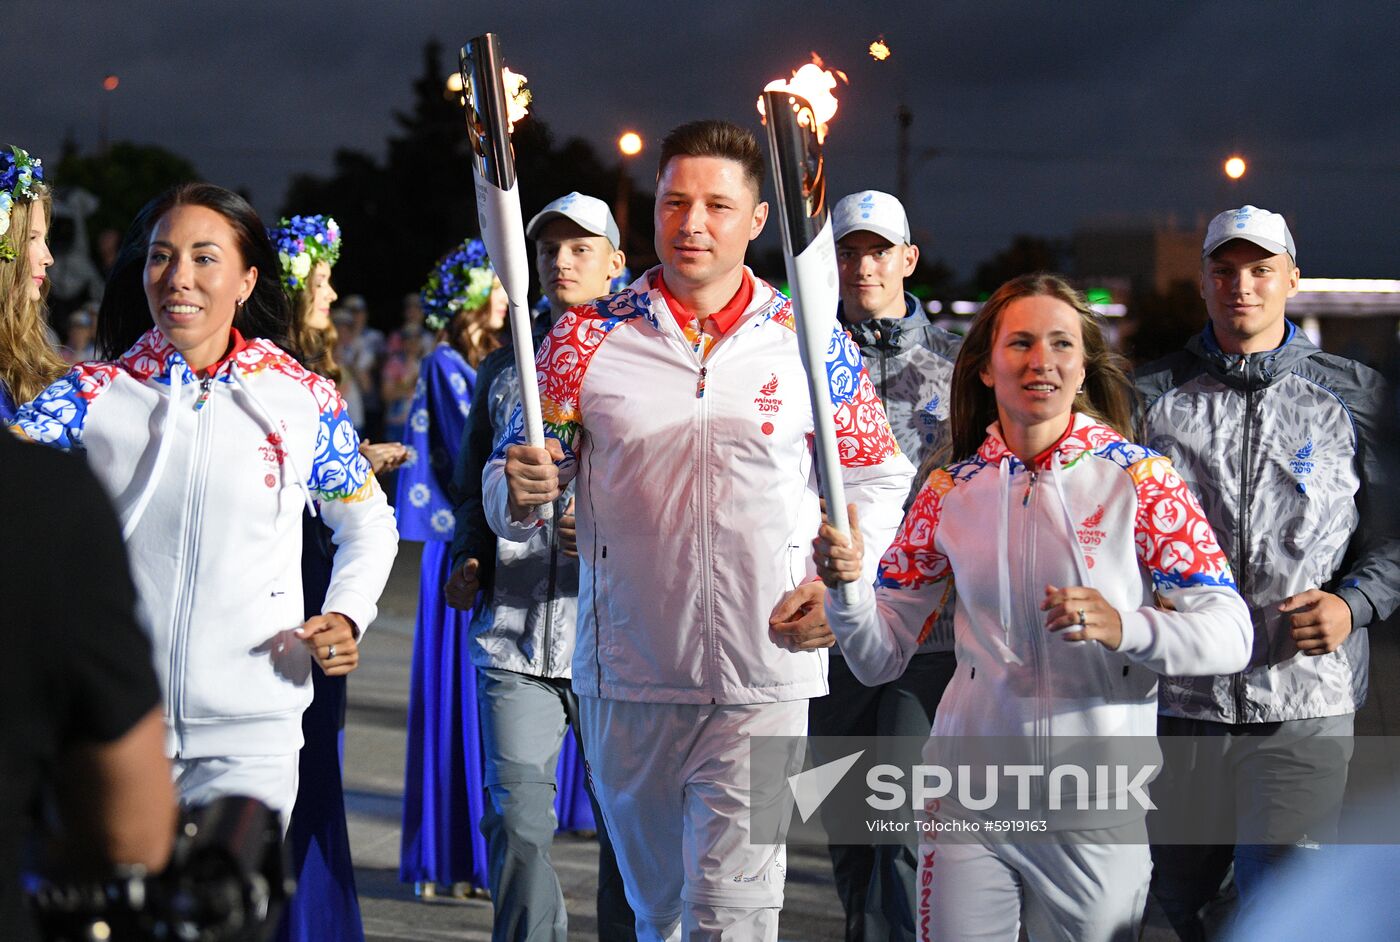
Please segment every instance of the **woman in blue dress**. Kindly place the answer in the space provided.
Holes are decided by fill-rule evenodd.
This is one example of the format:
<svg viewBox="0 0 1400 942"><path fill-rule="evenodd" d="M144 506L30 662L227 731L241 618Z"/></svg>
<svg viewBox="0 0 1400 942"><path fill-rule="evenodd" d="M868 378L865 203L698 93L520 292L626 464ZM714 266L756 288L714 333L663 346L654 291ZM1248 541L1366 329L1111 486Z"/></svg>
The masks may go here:
<svg viewBox="0 0 1400 942"><path fill-rule="evenodd" d="M314 698L302 718L304 743L299 756L299 789L288 832L289 866L298 886L284 913L277 937L281 942L330 938L350 942L363 942L364 936L355 884L346 819L342 777L347 677L329 677L319 670L312 673ZM339 383L342 372L333 357L336 339L329 310L337 297L329 277L341 251L341 231L333 219L319 215L284 218L268 233L279 253L281 283L292 305L291 341L304 367ZM327 526L307 513L303 518L302 583L306 618L321 610L329 581L334 552ZM406 454L402 445L362 444L360 449L377 474L397 466Z"/></svg>
<svg viewBox="0 0 1400 942"><path fill-rule="evenodd" d="M48 289L47 270L54 260L46 244L52 204L40 161L18 147L0 146L0 424L14 422L17 404L27 402L67 371L67 366L49 342L44 311L44 297Z"/></svg>
<svg viewBox="0 0 1400 942"><path fill-rule="evenodd" d="M439 888L461 896L487 887L486 845L477 827L484 805L482 754L477 717L475 675L466 644L471 614L448 606L441 590L448 576L455 503L449 491L454 460L464 434L479 363L499 344L507 306L506 294L492 272L482 242L471 239L441 259L420 293L427 326L437 332L438 345L423 361L403 438L410 454L399 475L396 509L402 539L424 542L411 680L401 853L400 880L413 883L419 896L435 896Z"/></svg>

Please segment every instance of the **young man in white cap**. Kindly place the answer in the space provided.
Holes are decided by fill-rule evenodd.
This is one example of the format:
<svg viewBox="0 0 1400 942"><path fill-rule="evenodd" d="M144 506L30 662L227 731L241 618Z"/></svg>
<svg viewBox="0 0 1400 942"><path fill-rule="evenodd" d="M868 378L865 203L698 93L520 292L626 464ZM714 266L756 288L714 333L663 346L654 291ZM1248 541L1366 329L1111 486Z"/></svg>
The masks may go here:
<svg viewBox="0 0 1400 942"><path fill-rule="evenodd" d="M1256 625L1253 658L1244 672L1229 677L1164 678L1160 690L1160 732L1205 737L1213 763L1167 769L1153 787L1153 800L1206 803L1239 829L1235 846L1154 846L1153 892L1183 940L1205 938L1200 909L1214 898L1231 863L1242 906L1252 905L1264 877L1286 853L1334 840L1350 757L1354 715L1364 702L1368 680L1367 625L1386 619L1400 603L1400 548L1387 468L1379 453L1387 420L1385 383L1378 373L1353 361L1322 352L1284 316L1286 303L1299 289L1295 242L1283 217L1249 205L1217 215L1207 229L1200 286L1210 323L1185 349L1139 371L1136 384L1143 397L1145 444L1168 455L1201 499ZM1207 795L1193 779L1208 768L1227 770L1226 784ZM1262 834L1286 835L1287 844L1264 844Z"/></svg>
<svg viewBox="0 0 1400 942"><path fill-rule="evenodd" d="M526 447L518 430L492 458L483 480L489 519L502 537L527 540L539 522L534 508L559 497L561 479L577 481L582 572L574 676L591 779L611 831L641 940L776 940L786 870L783 844L761 843L752 818L750 736L788 737L800 762L809 698L826 693L825 650L791 645L768 630L769 615L786 593L816 574L805 548L820 518L812 448L813 416L789 301L743 266L747 245L762 231L768 211L760 196L764 160L752 133L726 122L702 121L675 128L661 146L655 208L657 267L611 298L566 313L537 356L548 448ZM858 506L867 547L889 545L913 469L901 454L853 343L834 331L826 365L848 498ZM872 579L879 550L867 554Z"/></svg>
<svg viewBox="0 0 1400 942"><path fill-rule="evenodd" d="M509 342L481 363L466 436L453 477L458 499L452 573L444 590L450 604L467 610L476 605L478 588L484 592L471 624L469 648L477 673L488 804L481 825L488 844L496 941L535 938L563 941L567 932L566 911L560 884L549 857L555 827L556 766L566 728L577 725L578 705L570 680L575 633L579 576L570 489L555 502L555 517L523 543L498 541L486 522L481 499L481 472L520 399L513 347ZM624 271L625 257L618 247L619 232L608 205L599 199L573 192L548 204L527 226L527 235L535 241L537 274L550 309L535 320L535 348L567 309L609 294L612 280ZM600 847L598 894L599 939L633 939L633 915L627 904L602 816L596 815Z"/></svg>
<svg viewBox="0 0 1400 942"><path fill-rule="evenodd" d="M891 194L869 190L845 196L832 211L841 301L837 317L860 348L866 368L880 396L900 447L925 473L927 460L948 461L950 381L961 338L930 323L918 300L904 289L920 258L903 205ZM832 649L829 671L830 694L811 701L809 731L812 736L928 736L935 708L956 668L952 642L951 604L946 604L935 627L900 679L869 688L854 677L837 648ZM846 914L846 942L915 939L914 908L917 836L911 825L909 844L835 845L829 846L837 889ZM825 757L815 755L814 766Z"/></svg>

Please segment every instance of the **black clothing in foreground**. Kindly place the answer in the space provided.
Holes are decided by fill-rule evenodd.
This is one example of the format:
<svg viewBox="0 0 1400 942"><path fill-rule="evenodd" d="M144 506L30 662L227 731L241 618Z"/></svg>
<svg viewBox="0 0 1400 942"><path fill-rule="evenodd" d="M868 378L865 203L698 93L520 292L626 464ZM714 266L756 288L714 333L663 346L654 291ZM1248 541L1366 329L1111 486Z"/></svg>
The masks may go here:
<svg viewBox="0 0 1400 942"><path fill-rule="evenodd" d="M107 743L122 737L160 701L149 643L135 618L135 595L117 521L101 488L81 459L0 434L0 491L6 504L0 515L0 577L5 581L0 613L0 744L0 935L12 941L36 938L23 903L20 881L21 853L36 828L38 799L65 748L86 743Z"/></svg>

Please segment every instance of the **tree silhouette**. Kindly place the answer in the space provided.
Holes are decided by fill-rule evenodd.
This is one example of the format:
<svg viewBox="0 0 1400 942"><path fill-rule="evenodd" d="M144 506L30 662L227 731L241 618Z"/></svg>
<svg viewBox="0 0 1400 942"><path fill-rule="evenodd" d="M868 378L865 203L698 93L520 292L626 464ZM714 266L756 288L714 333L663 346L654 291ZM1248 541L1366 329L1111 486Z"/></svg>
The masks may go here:
<svg viewBox="0 0 1400 942"><path fill-rule="evenodd" d="M99 201L98 208L86 219L90 243L104 228L124 232L141 207L152 198L174 184L200 179L193 164L184 158L159 146L117 142L104 152L81 156L71 141L66 144L55 171L54 180L65 189L81 188L93 194Z"/></svg>
<svg viewBox="0 0 1400 942"><path fill-rule="evenodd" d="M447 74L441 43L431 39L423 48L423 73L413 82L411 110L395 115L400 132L390 140L383 165L359 151L337 150L331 177L299 176L292 181L283 204L283 214L323 213L335 216L345 234L343 254L335 272L338 291L365 295L375 323L393 327L402 294L419 289L434 262L463 239L479 235L469 145L463 110L455 98L443 94ZM528 220L548 202L574 189L612 202L618 190L620 166L606 164L585 140L573 138L556 147L538 106L516 127L512 136L524 219ZM651 194L634 191L631 201L629 248L651 246ZM633 272L638 271L638 257L628 252Z"/></svg>
<svg viewBox="0 0 1400 942"><path fill-rule="evenodd" d="M1022 234L1014 237L1010 246L988 260L978 265L974 278L974 287L984 298L1005 282L1021 275L1042 271L1051 272L1060 271L1066 255L1064 244L1045 238Z"/></svg>

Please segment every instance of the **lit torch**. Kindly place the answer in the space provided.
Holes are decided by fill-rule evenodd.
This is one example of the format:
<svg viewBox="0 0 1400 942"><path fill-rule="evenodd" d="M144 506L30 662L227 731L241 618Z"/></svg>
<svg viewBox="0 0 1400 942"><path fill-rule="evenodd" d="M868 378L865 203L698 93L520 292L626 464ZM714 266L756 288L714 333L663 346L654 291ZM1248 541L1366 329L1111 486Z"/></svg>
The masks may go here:
<svg viewBox="0 0 1400 942"><path fill-rule="evenodd" d="M791 80L770 82L759 101L759 112L764 115L775 182L785 261L802 361L806 372L813 411L815 440L828 519L839 532L849 537L850 527L835 433L834 411L826 362L836 335L837 277L834 242L826 201L826 182L821 144L838 103L831 91L845 74L826 71L815 53L812 62L795 72ZM854 603L855 586L846 583L841 590L846 601Z"/></svg>
<svg viewBox="0 0 1400 942"><path fill-rule="evenodd" d="M531 98L523 77L502 67L498 37L489 32L468 41L461 49L459 62L468 131L472 146L474 178L481 235L495 272L509 298L509 322L512 333L526 437L530 446L543 447L544 437L528 303L529 266L510 133L515 123L525 116ZM538 513L543 520L552 517L552 505L540 506Z"/></svg>

